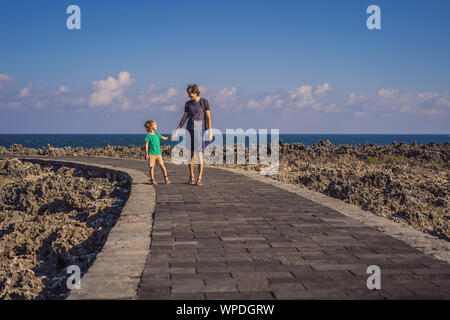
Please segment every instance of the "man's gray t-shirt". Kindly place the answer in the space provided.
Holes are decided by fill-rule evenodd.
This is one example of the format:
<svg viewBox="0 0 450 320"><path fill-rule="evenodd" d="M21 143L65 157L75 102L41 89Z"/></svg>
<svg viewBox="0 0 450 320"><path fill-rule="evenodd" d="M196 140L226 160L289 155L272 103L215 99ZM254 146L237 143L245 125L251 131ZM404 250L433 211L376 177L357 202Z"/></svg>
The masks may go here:
<svg viewBox="0 0 450 320"><path fill-rule="evenodd" d="M204 115L203 107L200 103L201 100L205 109L206 110L210 110L210 106L208 100L207 100L203 98L199 98L201 99L197 102L194 100L190 100L186 102L185 107L185 111L183 111L188 113L188 119L186 127L187 130L192 131L194 130L194 121L202 121L203 123L203 127L202 125L203 130L206 130L206 119Z"/></svg>

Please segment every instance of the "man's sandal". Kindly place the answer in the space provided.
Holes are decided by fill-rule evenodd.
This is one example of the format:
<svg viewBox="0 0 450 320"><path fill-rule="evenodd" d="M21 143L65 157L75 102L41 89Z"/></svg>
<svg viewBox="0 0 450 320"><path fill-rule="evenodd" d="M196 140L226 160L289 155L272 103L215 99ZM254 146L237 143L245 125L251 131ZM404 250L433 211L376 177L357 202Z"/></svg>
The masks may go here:
<svg viewBox="0 0 450 320"><path fill-rule="evenodd" d="M202 178L198 178L197 181L196 185L198 186L202 186L203 185L202 180Z"/></svg>
<svg viewBox="0 0 450 320"><path fill-rule="evenodd" d="M166 184L170 184L171 182L168 176L165 176L164 179Z"/></svg>

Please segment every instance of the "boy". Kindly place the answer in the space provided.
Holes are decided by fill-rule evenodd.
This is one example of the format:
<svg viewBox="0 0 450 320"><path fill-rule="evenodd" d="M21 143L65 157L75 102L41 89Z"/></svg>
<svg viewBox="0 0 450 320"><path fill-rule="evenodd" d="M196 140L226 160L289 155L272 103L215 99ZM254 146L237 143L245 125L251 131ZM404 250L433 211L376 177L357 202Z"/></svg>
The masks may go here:
<svg viewBox="0 0 450 320"><path fill-rule="evenodd" d="M156 160L163 173L166 185L170 183L164 163L162 157L162 152L160 146L160 139L167 140L171 139L163 136L156 132L157 128L157 123L153 120L149 120L145 122L145 126L147 133L145 138L146 144L146 158L149 162L150 168L150 182L154 185L158 184L154 177L154 167Z"/></svg>

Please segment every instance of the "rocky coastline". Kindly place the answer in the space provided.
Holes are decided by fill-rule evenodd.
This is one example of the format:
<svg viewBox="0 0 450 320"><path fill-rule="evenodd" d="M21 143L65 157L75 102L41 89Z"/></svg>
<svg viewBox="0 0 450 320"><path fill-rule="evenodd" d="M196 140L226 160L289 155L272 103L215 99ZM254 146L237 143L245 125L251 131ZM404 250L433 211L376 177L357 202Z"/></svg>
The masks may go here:
<svg viewBox="0 0 450 320"><path fill-rule="evenodd" d="M433 143L423 144L415 142L411 144L393 142L383 146L370 143L359 145L334 145L329 141L320 141L310 146L299 143L286 144L280 141L280 165L278 173L270 177L283 182L299 185L355 205L376 215L409 225L418 230L446 240L450 242L450 213L449 209L450 193L450 143L439 144ZM55 148L49 145L39 149L25 148L20 145L13 145L8 148L0 147L0 154L44 155L49 156L100 156L137 159L145 159L144 146L110 146L91 148ZM261 166L251 164L247 163L238 165L220 165L259 173ZM170 159L172 147L163 145L163 158Z"/></svg>
<svg viewBox="0 0 450 320"><path fill-rule="evenodd" d="M66 283L68 277L67 268L71 265L79 265L82 276L94 261L106 240L107 236L119 217L130 191L130 179L118 174L103 173L90 169L83 169L66 166L37 164L13 158L0 160L0 299L65 299L69 292Z"/></svg>

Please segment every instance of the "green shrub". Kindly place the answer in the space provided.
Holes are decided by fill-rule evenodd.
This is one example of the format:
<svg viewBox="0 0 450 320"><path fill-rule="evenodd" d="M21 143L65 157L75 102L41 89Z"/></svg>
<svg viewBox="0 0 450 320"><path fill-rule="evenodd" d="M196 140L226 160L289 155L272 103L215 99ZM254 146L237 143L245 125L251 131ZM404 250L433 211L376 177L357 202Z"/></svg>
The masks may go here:
<svg viewBox="0 0 450 320"><path fill-rule="evenodd" d="M382 163L382 161L379 157L373 156L366 158L366 162L373 165L378 165Z"/></svg>
<svg viewBox="0 0 450 320"><path fill-rule="evenodd" d="M394 161L406 161L407 159L403 156L386 155L384 158L385 161L393 160Z"/></svg>

